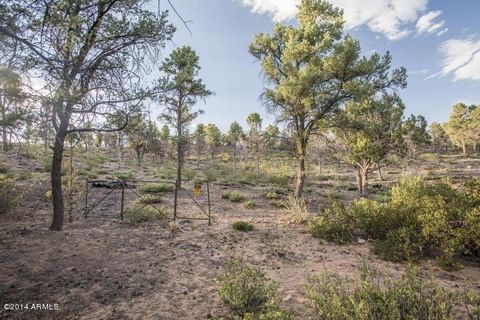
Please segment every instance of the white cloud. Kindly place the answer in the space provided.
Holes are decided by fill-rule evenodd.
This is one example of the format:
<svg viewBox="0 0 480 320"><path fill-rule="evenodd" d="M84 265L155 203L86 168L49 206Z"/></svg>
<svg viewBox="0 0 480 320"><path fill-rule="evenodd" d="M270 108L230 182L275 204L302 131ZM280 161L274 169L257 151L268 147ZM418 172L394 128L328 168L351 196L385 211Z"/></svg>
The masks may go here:
<svg viewBox="0 0 480 320"><path fill-rule="evenodd" d="M466 39L453 39L446 41L441 45L439 50L444 56L442 62L442 68L441 75L445 75L453 73L454 77L454 81L461 80L480 80L480 40L474 40L472 36Z"/></svg>
<svg viewBox="0 0 480 320"><path fill-rule="evenodd" d="M372 31L384 34L388 39L393 40L399 39L405 37L411 32L406 26L410 23L416 21L420 12L425 11L428 0L365 0L361 1L357 0L328 0L334 5L344 9L344 15L347 29L352 29L366 24ZM253 12L263 14L268 14L277 22L288 20L295 17L296 11L296 6L300 0L239 0L245 5L251 7Z"/></svg>
<svg viewBox="0 0 480 320"><path fill-rule="evenodd" d="M260 14L270 14L274 21L279 22L283 21L288 20L294 17L297 11L297 7L298 0L241 0L243 5L248 6L252 8L252 12Z"/></svg>
<svg viewBox="0 0 480 320"><path fill-rule="evenodd" d="M449 31L449 30L448 28L444 28L444 29L440 31L437 33L437 37L439 37Z"/></svg>
<svg viewBox="0 0 480 320"><path fill-rule="evenodd" d="M442 12L440 11L431 11L426 14L420 17L417 22L416 26L417 32L417 34L429 33L433 33L436 32L444 26L445 22L446 21L435 22L434 20L442 14Z"/></svg>

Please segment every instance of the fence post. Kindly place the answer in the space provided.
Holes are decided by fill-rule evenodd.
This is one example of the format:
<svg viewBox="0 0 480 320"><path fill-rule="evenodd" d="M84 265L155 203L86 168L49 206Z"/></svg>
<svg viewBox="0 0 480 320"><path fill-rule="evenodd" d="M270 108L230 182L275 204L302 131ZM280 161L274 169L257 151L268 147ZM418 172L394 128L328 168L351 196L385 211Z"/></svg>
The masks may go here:
<svg viewBox="0 0 480 320"><path fill-rule="evenodd" d="M125 185L124 180L122 180L121 185L121 206L120 215L121 221L123 221L124 209L124 201L125 189Z"/></svg>
<svg viewBox="0 0 480 320"><path fill-rule="evenodd" d="M84 217L87 218L88 210L88 199L89 185L89 181L88 176L86 180L85 191L85 206Z"/></svg>
<svg viewBox="0 0 480 320"><path fill-rule="evenodd" d="M207 180L207 198L208 214L208 225L211 226L211 211L210 200L210 196L209 183Z"/></svg>

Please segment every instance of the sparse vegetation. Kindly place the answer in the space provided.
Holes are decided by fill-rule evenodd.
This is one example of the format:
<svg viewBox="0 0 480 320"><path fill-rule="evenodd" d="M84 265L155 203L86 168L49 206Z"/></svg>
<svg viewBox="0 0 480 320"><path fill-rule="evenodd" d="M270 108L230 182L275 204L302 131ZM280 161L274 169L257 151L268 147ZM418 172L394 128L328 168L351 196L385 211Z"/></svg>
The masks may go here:
<svg viewBox="0 0 480 320"><path fill-rule="evenodd" d="M257 205L255 201L252 200L248 200L244 202L243 205L246 209L252 209L256 207Z"/></svg>
<svg viewBox="0 0 480 320"><path fill-rule="evenodd" d="M226 264L224 274L219 278L220 286L219 293L222 300L229 308L233 314L229 315L231 319L254 320L254 319L271 320L287 320L292 319L287 311L282 309L276 305L275 300L277 285L272 281L267 278L261 269L248 266L239 260L231 260Z"/></svg>
<svg viewBox="0 0 480 320"><path fill-rule="evenodd" d="M435 283L431 277L425 279L420 277L417 271L410 267L400 279L396 280L390 277L381 277L364 264L360 269L360 274L358 278L344 277L334 273L325 272L315 277L307 284L306 291L315 308L315 313L312 319L325 320L357 319L362 320L377 319L381 320L410 319L462 319L478 313L478 304L475 305L475 293L471 292L465 293L446 289ZM476 319L475 315L469 319Z"/></svg>
<svg viewBox="0 0 480 320"><path fill-rule="evenodd" d="M173 184L158 183L147 183L149 184L142 185L139 189L140 192L145 193L153 193L151 194L160 193L172 192L176 189L175 188Z"/></svg>
<svg viewBox="0 0 480 320"><path fill-rule="evenodd" d="M222 198L224 199L228 199L232 202L242 202L246 200L246 197L241 193L237 191L224 191L222 194Z"/></svg>
<svg viewBox="0 0 480 320"><path fill-rule="evenodd" d="M5 214L15 209L18 204L19 196L16 190L15 184L15 180L7 175L3 174L0 174L0 214Z"/></svg>
<svg viewBox="0 0 480 320"><path fill-rule="evenodd" d="M251 224L245 221L237 221L233 223L232 224L232 228L237 231L244 232L250 232L254 230L254 226Z"/></svg>
<svg viewBox="0 0 480 320"><path fill-rule="evenodd" d="M363 233L370 238L378 240L374 246L374 251L385 259L394 261L415 260L435 252L439 263L443 268L452 269L461 267L457 259L463 255L470 255L479 257L480 249L480 240L477 230L480 225L479 211L480 201L477 196L480 184L477 180L471 180L458 189L454 189L447 183L428 185L419 178L402 179L399 184L393 187L388 201L383 203L372 200L362 199L355 201L348 206L337 203L326 209L311 222L310 229L312 235L321 237L339 243L346 243L355 240L356 235Z"/></svg>
<svg viewBox="0 0 480 320"><path fill-rule="evenodd" d="M149 205L137 205L131 208L130 208L125 212L125 216L128 221L132 223L138 223L149 222L159 220L165 220L167 217L167 215L163 209L159 208L155 208Z"/></svg>
<svg viewBox="0 0 480 320"><path fill-rule="evenodd" d="M316 320L398 320L480 320L480 104L465 104L479 95L473 81L479 81L478 36L459 33L446 1L395 1L391 0L367 1L297 0L283 1L253 0L185 3L135 0L58 0L54 1L0 0L0 264L1 270L0 293L9 304L0 310L0 318L91 318L126 319L135 318L261 320L307 319ZM220 16L235 17L236 1L278 22L265 29L230 28L246 19L219 19L202 25L190 23L217 8ZM428 40L439 59L442 70L435 70L425 50L401 50L401 60L394 57L413 37L416 45ZM480 1L466 1L470 4L456 7L464 25L473 22ZM416 88L420 80L444 75L443 81L431 81L419 90L405 90L409 73ZM227 51L217 36L227 31L232 37ZM265 85L256 88L251 68L257 68ZM182 44L187 33L195 34L197 48ZM358 256L373 259L369 264L361 263L354 277ZM249 67L239 49L256 61ZM372 40L365 48L354 36ZM459 101L449 110L441 101ZM251 94L261 93L259 103L252 103ZM426 111L425 115L404 113L412 109ZM462 80L447 89L447 79ZM447 119L444 123L428 122L428 118ZM33 301L48 310L33 310ZM215 282L226 260L225 273ZM432 101L432 88L441 89ZM223 305L214 296L218 288ZM400 63L416 68L407 71ZM393 52L377 51L388 46ZM392 43L402 37L401 46ZM60 304L53 311L49 303Z"/></svg>

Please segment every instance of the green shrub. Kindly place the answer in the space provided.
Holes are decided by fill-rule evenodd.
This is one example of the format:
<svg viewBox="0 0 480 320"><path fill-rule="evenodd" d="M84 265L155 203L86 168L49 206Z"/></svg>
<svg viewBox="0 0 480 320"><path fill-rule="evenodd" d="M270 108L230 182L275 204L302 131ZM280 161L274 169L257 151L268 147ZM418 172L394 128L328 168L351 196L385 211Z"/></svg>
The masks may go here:
<svg viewBox="0 0 480 320"><path fill-rule="evenodd" d="M477 196L480 191L480 182L470 180L458 189L453 189L449 184L444 182L433 185L428 185L420 179L416 178L402 180L392 188L389 199L383 203L377 201L362 199L353 202L346 207L337 203L328 208L310 223L310 230L312 234L334 242L344 243L354 240L356 236L365 236L371 239L377 240L374 246L374 251L385 259L394 261L409 260L416 260L426 255L435 255L440 265L446 269L455 269L461 267L457 259L464 254L480 257L480 236L479 232L480 220L480 201Z"/></svg>
<svg viewBox="0 0 480 320"><path fill-rule="evenodd" d="M310 233L315 237L320 237L333 242L342 244L350 242L354 240L353 231L353 222L346 212L347 210L341 203L335 202L332 206L324 210L322 214L313 219L310 223Z"/></svg>
<svg viewBox="0 0 480 320"><path fill-rule="evenodd" d="M245 221L237 221L233 223L232 224L232 228L237 231L245 232L249 232L254 230L254 229L253 225Z"/></svg>
<svg viewBox="0 0 480 320"><path fill-rule="evenodd" d="M128 221L132 223L139 223L166 219L166 215L163 209L158 208L156 209L149 205L135 205L134 207L130 208L125 212L125 216Z"/></svg>
<svg viewBox="0 0 480 320"><path fill-rule="evenodd" d="M465 306L469 306L469 301L459 292L443 288L435 283L431 277L427 279L421 279L415 269L409 268L400 280L395 280L390 277L382 280L366 267L363 267L359 278L343 278L336 274L330 274L326 272L312 279L306 286L307 297L312 301L315 308L315 313L312 319L331 320L356 319L361 320L378 319L376 320L415 319L435 320L440 319L463 319L468 311Z"/></svg>
<svg viewBox="0 0 480 320"><path fill-rule="evenodd" d="M157 195L146 194L141 197L136 199L135 203L140 205L151 204L155 204L162 203L163 201L161 197Z"/></svg>
<svg viewBox="0 0 480 320"><path fill-rule="evenodd" d="M5 214L13 210L18 204L19 197L15 185L15 180L9 176L4 174L0 174L0 214Z"/></svg>
<svg viewBox="0 0 480 320"><path fill-rule="evenodd" d="M251 200L247 200L247 201L243 203L243 206L248 209L252 209L256 207L258 205L254 202L256 201Z"/></svg>
<svg viewBox="0 0 480 320"><path fill-rule="evenodd" d="M238 260L232 260L226 263L225 272L219 279L221 285L219 292L221 299L229 308L234 315L239 319L259 319L254 316L267 310L267 306L274 298L278 286L270 280L266 278L264 272L259 268L250 267ZM277 319L275 318L262 318L265 319Z"/></svg>
<svg viewBox="0 0 480 320"><path fill-rule="evenodd" d="M265 193L264 192L264 196L266 199L270 199L270 200L274 199L278 199L282 198L282 195L281 194L277 194L277 193L273 191L269 191Z"/></svg>
<svg viewBox="0 0 480 320"><path fill-rule="evenodd" d="M149 183L144 185L139 188L139 191L143 193L158 193L173 192L175 188L173 184L157 183Z"/></svg>
<svg viewBox="0 0 480 320"><path fill-rule="evenodd" d="M286 201L274 199L269 202L273 207L278 208L286 208L287 206L285 202Z"/></svg>
<svg viewBox="0 0 480 320"><path fill-rule="evenodd" d="M246 198L243 194L237 191L224 191L222 194L222 198L224 199L228 199L232 202L243 202Z"/></svg>
<svg viewBox="0 0 480 320"><path fill-rule="evenodd" d="M156 177L163 179L172 179L176 178L177 170L176 165L171 162L168 162L163 165L163 166L159 168L158 172L156 175Z"/></svg>
<svg viewBox="0 0 480 320"><path fill-rule="evenodd" d="M133 179L134 175L132 171L125 171L123 172L116 172L114 175L117 179L122 180L128 181Z"/></svg>

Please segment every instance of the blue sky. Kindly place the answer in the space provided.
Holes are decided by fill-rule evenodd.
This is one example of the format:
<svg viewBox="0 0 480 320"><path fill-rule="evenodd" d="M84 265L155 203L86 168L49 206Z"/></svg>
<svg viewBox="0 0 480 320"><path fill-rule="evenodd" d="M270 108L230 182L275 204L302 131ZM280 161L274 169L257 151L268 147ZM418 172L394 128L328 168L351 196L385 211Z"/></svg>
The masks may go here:
<svg viewBox="0 0 480 320"><path fill-rule="evenodd" d="M364 54L368 55L375 51L381 53L388 50L392 52L394 66L405 66L409 73L408 88L399 92L406 105L406 113L424 114L428 121L446 121L453 104L462 101L469 104L480 103L480 23L478 19L480 11L480 0L329 0L344 9L347 32L360 40ZM193 35L189 33L172 11L169 19L179 28L169 49L183 45L191 45L200 57L201 75L210 90L217 94L197 106L206 112L195 122L215 123L223 130L227 129L231 122L237 121L244 126L248 113L259 112L268 124L273 120L265 111L259 100L264 84L260 66L248 52L248 46L256 33L271 31L275 22L290 23L295 14L295 0L174 0L173 3L184 19L194 21L189 25ZM168 9L167 1L161 1L162 9Z"/></svg>

